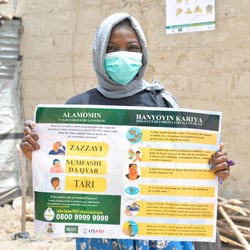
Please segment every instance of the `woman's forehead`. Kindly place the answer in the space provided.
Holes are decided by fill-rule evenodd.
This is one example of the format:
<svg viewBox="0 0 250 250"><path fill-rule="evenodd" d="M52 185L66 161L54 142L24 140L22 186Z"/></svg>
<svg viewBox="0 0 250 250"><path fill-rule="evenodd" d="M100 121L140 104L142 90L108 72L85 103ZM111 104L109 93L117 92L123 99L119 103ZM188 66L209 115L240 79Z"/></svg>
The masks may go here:
<svg viewBox="0 0 250 250"><path fill-rule="evenodd" d="M116 26L118 27L114 27L111 33L109 40L109 42L113 42L113 41L121 39L126 40L131 40L135 42L139 42L139 39L136 32L135 31L131 26Z"/></svg>

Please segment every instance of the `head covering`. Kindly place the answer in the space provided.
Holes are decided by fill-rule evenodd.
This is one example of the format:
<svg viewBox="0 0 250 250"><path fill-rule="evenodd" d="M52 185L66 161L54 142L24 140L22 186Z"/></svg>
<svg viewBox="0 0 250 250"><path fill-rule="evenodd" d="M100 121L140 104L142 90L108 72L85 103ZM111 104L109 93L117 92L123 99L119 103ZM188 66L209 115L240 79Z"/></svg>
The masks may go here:
<svg viewBox="0 0 250 250"><path fill-rule="evenodd" d="M53 165L57 163L60 163L60 160L58 159L54 159L53 161Z"/></svg>
<svg viewBox="0 0 250 250"><path fill-rule="evenodd" d="M142 79L148 60L148 51L146 41L144 34L140 25L135 18L125 13L117 13L110 16L103 21L96 32L96 36L94 41L93 50L93 61L94 69L96 72L98 81L97 86L98 91L102 93L105 97L110 98L121 98L131 96L143 90L148 87L148 83ZM137 75L129 84L125 85L121 85L117 83L110 78L105 71L104 66L104 60L107 46L113 27L122 21L128 19L131 25L137 34L142 50L142 67Z"/></svg>

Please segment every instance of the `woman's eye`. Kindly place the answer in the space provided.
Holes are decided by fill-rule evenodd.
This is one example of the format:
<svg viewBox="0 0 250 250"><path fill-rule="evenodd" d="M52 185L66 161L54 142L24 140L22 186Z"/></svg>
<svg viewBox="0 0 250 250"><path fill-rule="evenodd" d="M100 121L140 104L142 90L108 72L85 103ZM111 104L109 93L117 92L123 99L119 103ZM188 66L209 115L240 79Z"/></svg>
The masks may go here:
<svg viewBox="0 0 250 250"><path fill-rule="evenodd" d="M106 53L110 53L119 51L123 51L136 52L141 52L141 50L140 46L135 45L131 45L123 49L119 47L115 46L107 46Z"/></svg>
<svg viewBox="0 0 250 250"><path fill-rule="evenodd" d="M135 45L131 46L129 46L127 50L133 52L141 52L141 48L139 46Z"/></svg>
<svg viewBox="0 0 250 250"><path fill-rule="evenodd" d="M117 48L112 46L108 46L106 50L106 53L109 53L117 51Z"/></svg>

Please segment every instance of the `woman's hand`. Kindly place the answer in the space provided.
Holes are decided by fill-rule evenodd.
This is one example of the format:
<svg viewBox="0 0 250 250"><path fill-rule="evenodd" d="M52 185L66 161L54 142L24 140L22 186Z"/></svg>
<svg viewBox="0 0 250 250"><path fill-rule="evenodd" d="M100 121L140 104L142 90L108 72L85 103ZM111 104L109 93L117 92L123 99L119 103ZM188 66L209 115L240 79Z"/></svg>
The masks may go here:
<svg viewBox="0 0 250 250"><path fill-rule="evenodd" d="M209 163L211 166L211 171L212 171L218 176L220 180L224 181L225 179L229 177L230 173L230 166L229 161L226 150L224 148L224 144L222 143L221 142L219 151L218 151L214 153L209 161ZM234 165L233 163L232 165Z"/></svg>
<svg viewBox="0 0 250 250"><path fill-rule="evenodd" d="M33 121L29 120L27 121L25 121L24 128L24 136L21 142L20 147L25 156L30 160L32 160L32 152L39 149L40 147L40 146L37 142L39 138L39 136L34 131L35 124Z"/></svg>

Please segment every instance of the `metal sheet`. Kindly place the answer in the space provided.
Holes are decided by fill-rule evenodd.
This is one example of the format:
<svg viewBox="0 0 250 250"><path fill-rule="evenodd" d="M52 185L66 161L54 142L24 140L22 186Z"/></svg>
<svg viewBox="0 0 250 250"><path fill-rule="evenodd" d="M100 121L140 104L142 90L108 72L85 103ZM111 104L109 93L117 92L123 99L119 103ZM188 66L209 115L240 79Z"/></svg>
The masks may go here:
<svg viewBox="0 0 250 250"><path fill-rule="evenodd" d="M19 144L22 137L23 125L24 120L23 117L23 111L20 90L21 81L20 81L22 58L19 54L19 32L21 24L21 20L3 20L0 29L0 110L1 108L0 115L0 205L8 202L19 196L21 192L20 181L20 172L19 155L17 149L17 145Z"/></svg>

